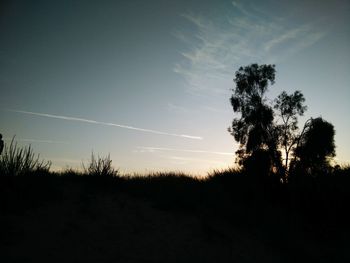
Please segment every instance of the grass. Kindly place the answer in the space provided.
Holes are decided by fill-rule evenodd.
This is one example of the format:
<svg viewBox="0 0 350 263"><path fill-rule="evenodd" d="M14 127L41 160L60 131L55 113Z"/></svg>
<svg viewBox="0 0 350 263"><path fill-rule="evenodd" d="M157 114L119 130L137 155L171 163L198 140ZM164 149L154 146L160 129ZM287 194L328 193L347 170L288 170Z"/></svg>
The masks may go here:
<svg viewBox="0 0 350 263"><path fill-rule="evenodd" d="M83 173L90 176L117 176L118 174L118 170L115 170L112 166L112 161L110 158L110 154L106 157L95 156L93 152L91 155L91 159L88 165L86 167L83 163L83 168L84 172Z"/></svg>
<svg viewBox="0 0 350 263"><path fill-rule="evenodd" d="M47 166L34 155L31 148L20 149L13 142L1 158L0 195L0 261L5 262L142 262L225 262L239 261L248 262L292 262L301 261L324 262L348 262L350 258L347 239L350 233L348 209L350 198L350 167L340 167L316 177L299 176L285 184L281 184L273 178L263 181L248 175L243 171L234 169L218 170L212 172L202 179L192 177L180 172L123 175L113 168L110 157L92 156L90 162L82 172L69 169L60 173L50 172Z"/></svg>
<svg viewBox="0 0 350 263"><path fill-rule="evenodd" d="M0 173L3 175L11 175L15 176L20 175L25 175L33 173L48 173L52 162L48 161L40 160L40 155L35 155L31 147L32 146L18 147L18 146L13 137L9 145L5 145L4 150L0 158Z"/></svg>

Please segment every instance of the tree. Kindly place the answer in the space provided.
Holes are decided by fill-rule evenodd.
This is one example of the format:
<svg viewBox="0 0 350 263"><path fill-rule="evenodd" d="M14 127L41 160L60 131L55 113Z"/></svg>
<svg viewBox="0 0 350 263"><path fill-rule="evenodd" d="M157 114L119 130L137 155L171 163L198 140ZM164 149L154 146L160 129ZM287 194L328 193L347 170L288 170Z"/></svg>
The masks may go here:
<svg viewBox="0 0 350 263"><path fill-rule="evenodd" d="M305 99L303 95L300 91L296 91L292 94L288 95L284 90L275 100L274 108L277 112L277 114L280 118L281 124L277 124L276 127L279 135L278 144L279 148L283 151L285 159L284 165L285 175L287 178L289 170L290 155L294 152L297 142L300 136L298 126L298 115L301 116L303 115L307 108L307 107L303 105Z"/></svg>
<svg viewBox="0 0 350 263"><path fill-rule="evenodd" d="M237 158L237 162L245 168L252 169L253 173L266 174L273 168L283 179L287 179L291 169L297 167L308 170L316 171L317 168L327 167L331 158L335 156L334 135L335 134L333 125L325 121L321 118L311 119L306 122L301 133L299 132L298 123L298 116L302 116L308 108L304 105L305 99L300 90L290 94L284 91L275 99L273 107L267 102L266 93L269 86L274 84L275 76L275 65L264 65L252 64L245 67L241 67L235 73L234 81L236 86L233 90L233 94L230 99L234 112L241 115L233 119L232 125L229 129L230 133L239 144L239 148L236 152ZM283 164L281 151L283 152L285 159ZM275 120L274 116L279 116L279 119Z"/></svg>
<svg viewBox="0 0 350 263"><path fill-rule="evenodd" d="M266 151L270 152L275 151L273 140L271 140L273 132L273 109L267 104L265 95L269 85L274 84L275 76L275 65L264 65L252 64L245 67L240 67L238 71L236 71L234 81L237 87L233 90L233 94L230 101L234 111L235 112L240 114L240 118L234 118L232 125L228 130L239 144L239 149L236 153L238 158L238 162L241 164L250 156L262 151Z"/></svg>
<svg viewBox="0 0 350 263"><path fill-rule="evenodd" d="M330 162L335 155L335 148L334 137L335 133L334 126L330 123L324 120L320 117L313 119L312 118L307 121L304 128L294 152L295 156L295 166L309 173L316 173L317 171L324 170L330 166Z"/></svg>

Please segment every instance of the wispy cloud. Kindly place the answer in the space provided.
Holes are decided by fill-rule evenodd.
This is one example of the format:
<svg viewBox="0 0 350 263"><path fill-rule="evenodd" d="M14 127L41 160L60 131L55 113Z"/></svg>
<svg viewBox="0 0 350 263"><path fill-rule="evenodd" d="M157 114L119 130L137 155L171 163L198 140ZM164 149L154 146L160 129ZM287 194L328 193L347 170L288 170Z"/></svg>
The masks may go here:
<svg viewBox="0 0 350 263"><path fill-rule="evenodd" d="M298 23L293 20L293 13L287 18L281 18L268 11L241 1L233 1L231 7L219 16L214 14L199 15L194 13L187 13L183 15L195 28L194 36L176 33L185 44L192 43L187 51L181 52L183 62L175 64L174 71L182 75L188 84L188 91L194 94L203 93L215 95L226 94L231 86L233 73L239 66L254 62L276 63L304 49L313 45L323 38L327 33L326 29L319 27L315 21L308 23Z"/></svg>
<svg viewBox="0 0 350 263"><path fill-rule="evenodd" d="M264 50L268 52L269 51L270 51L277 46L285 43L288 41L295 39L301 36L302 35L307 35L312 29L311 25L302 25L302 26L288 30L276 36L266 43L264 45Z"/></svg>
<svg viewBox="0 0 350 263"><path fill-rule="evenodd" d="M195 111L194 110L186 108L182 106L177 105L172 103L168 103L168 110L172 112L184 114L191 112Z"/></svg>
<svg viewBox="0 0 350 263"><path fill-rule="evenodd" d="M118 124L107 122L102 122L94 120L82 118L66 116L56 115L44 113L31 112L29 111L15 110L9 109L8 111L24 114L37 116L51 118L65 120L72 121L81 122L99 125L109 126L116 127L133 130L143 132L156 134L160 135L164 135L178 137L189 139L200 140L204 139L203 138L199 136L188 135L184 134L178 134L160 131L130 126L126 125Z"/></svg>
<svg viewBox="0 0 350 263"><path fill-rule="evenodd" d="M141 146L136 148L140 149L142 152L146 152L165 151L177 152L196 153L202 153L209 154L222 155L226 155L233 156L234 154L233 152L229 152L211 151L202 150L184 149L172 148L154 147L147 147Z"/></svg>

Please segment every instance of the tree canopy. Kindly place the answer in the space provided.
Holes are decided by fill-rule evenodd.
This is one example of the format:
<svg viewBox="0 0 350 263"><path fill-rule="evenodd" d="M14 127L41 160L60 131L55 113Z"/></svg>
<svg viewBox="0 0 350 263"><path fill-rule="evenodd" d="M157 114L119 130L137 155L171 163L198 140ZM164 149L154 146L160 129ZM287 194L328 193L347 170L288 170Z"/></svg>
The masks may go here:
<svg viewBox="0 0 350 263"><path fill-rule="evenodd" d="M283 153L285 158L284 163L285 170L288 174L289 167L290 153L294 151L299 138L298 129L298 116L302 116L307 109L307 107L303 105L305 99L303 95L300 91L296 91L292 94L288 94L284 90L275 100L274 109L276 110L276 114L279 118L279 124L277 124L275 129L277 129L278 133L278 144L280 148Z"/></svg>
<svg viewBox="0 0 350 263"><path fill-rule="evenodd" d="M267 149L269 145L271 128L272 128L273 116L273 108L267 104L265 94L268 89L268 86L273 84L275 79L275 70L274 65L261 65L253 64L246 67L240 67L235 76L234 81L236 84L236 88L232 90L234 93L230 99L234 112L238 113L242 116L233 120L232 125L229 129L230 133L234 136L235 140L240 144L240 148L237 152L241 160L248 155L263 149Z"/></svg>
<svg viewBox="0 0 350 263"><path fill-rule="evenodd" d="M299 131L298 122L298 117L303 115L308 107L304 105L305 99L300 90L290 94L284 91L274 100L269 100L266 96L269 87L274 84L276 71L274 65L264 65L252 64L247 66L239 68L235 73L234 83L236 84L230 100L234 113L239 115L233 119L229 132L239 144L239 148L236 152L237 158L237 162L245 168L250 168L247 166L256 166L260 161L265 162L264 169L268 166L270 170L277 170L282 176L287 177L291 168L290 160L293 160L293 168L298 163L304 167L309 167L313 164L325 165L329 163L329 159L335 156L334 135L334 126L321 118L311 119L306 122L302 131Z"/></svg>
<svg viewBox="0 0 350 263"><path fill-rule="evenodd" d="M320 117L313 119L312 118L306 123L303 134L300 136L300 140L296 148L294 153L297 161L297 167L302 168L308 172L315 172L318 170L326 168L330 165L330 161L335 155L335 148L334 137L335 133L334 126L330 123L324 120Z"/></svg>

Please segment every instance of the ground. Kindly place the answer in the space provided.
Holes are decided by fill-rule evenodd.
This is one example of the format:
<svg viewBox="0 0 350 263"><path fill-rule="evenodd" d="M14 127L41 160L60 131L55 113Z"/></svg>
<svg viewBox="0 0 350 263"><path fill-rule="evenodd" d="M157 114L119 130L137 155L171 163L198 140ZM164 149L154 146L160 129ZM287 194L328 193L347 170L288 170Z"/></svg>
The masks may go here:
<svg viewBox="0 0 350 263"><path fill-rule="evenodd" d="M308 221L302 213L291 213L292 205L288 207L281 206L279 201L272 201L266 196L255 197L243 196L242 200L238 200L236 195L231 195L221 183L208 185L202 182L178 182L174 180L170 182L109 180L74 178L1 178L1 234L0 241L2 262L234 262L294 262L304 260L315 262L346 262L346 235L349 229L341 231L330 223L322 226L323 221L317 223L317 227Z"/></svg>

